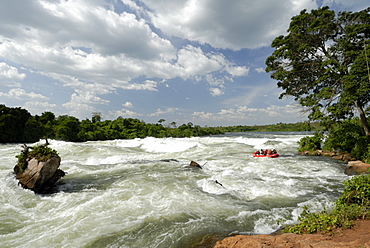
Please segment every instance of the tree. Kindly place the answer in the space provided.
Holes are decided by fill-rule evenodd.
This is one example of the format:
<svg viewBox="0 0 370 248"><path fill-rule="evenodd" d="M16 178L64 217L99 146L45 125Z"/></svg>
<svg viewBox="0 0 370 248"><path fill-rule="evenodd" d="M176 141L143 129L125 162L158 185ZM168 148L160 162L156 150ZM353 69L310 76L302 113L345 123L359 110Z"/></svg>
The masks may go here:
<svg viewBox="0 0 370 248"><path fill-rule="evenodd" d="M68 141L79 141L78 134L80 130L80 124L79 120L75 117L66 115L60 115L56 120L55 127L54 125L55 138L58 139Z"/></svg>
<svg viewBox="0 0 370 248"><path fill-rule="evenodd" d="M17 142L25 142L34 141L34 139L28 140L25 136L25 130L27 122L32 116L28 111L19 107L13 108L6 107L5 105L0 105L0 143Z"/></svg>
<svg viewBox="0 0 370 248"><path fill-rule="evenodd" d="M101 120L101 115L103 115L99 112L93 112L92 118L92 122L94 123L102 121Z"/></svg>
<svg viewBox="0 0 370 248"><path fill-rule="evenodd" d="M176 121L175 123L174 121L169 124L174 128L176 128Z"/></svg>
<svg viewBox="0 0 370 248"><path fill-rule="evenodd" d="M303 9L299 15L292 17L287 36L280 36L274 39L271 46L276 49L266 60L266 72L271 72L271 78L278 80L278 87L284 90L280 97L291 96L310 111L309 118L313 120L320 120L328 126L332 123L354 117L357 110L366 135L370 137L370 130L365 111L370 102L370 81L366 60L370 60L369 53L370 21L369 8L358 12L339 12L338 16L326 6L317 10L312 10L310 14Z"/></svg>
<svg viewBox="0 0 370 248"><path fill-rule="evenodd" d="M159 122L162 126L162 123L166 121L165 119L162 119L158 120L158 124Z"/></svg>

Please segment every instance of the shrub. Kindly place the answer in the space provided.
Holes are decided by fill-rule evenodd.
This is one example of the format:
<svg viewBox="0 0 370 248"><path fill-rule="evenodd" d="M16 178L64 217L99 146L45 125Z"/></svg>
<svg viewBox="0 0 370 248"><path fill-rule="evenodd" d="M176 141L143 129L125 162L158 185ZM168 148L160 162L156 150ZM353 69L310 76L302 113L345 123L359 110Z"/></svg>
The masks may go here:
<svg viewBox="0 0 370 248"><path fill-rule="evenodd" d="M18 160L19 172L23 172L27 167L27 160L31 158L36 158L38 161L43 162L47 161L49 159L53 156L58 155L56 151L45 145L39 145L41 146L29 147L33 150L29 152L24 152L14 157L18 158Z"/></svg>
<svg viewBox="0 0 370 248"><path fill-rule="evenodd" d="M343 192L336 202L337 205L348 205L355 204L367 207L370 205L370 175L368 174L362 174L356 176L351 179L345 181L342 183L346 186L345 187Z"/></svg>
<svg viewBox="0 0 370 248"><path fill-rule="evenodd" d="M307 136L302 138L298 143L299 143L299 147L298 151L300 152L309 151L315 151L319 149L321 149L321 143L323 138L323 134L318 132L317 132L313 135L315 136Z"/></svg>

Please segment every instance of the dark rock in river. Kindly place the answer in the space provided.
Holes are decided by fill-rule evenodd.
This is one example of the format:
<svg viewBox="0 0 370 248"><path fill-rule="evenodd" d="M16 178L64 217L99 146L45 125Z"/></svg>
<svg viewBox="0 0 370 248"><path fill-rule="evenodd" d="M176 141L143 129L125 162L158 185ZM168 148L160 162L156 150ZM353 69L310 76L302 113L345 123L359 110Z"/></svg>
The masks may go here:
<svg viewBox="0 0 370 248"><path fill-rule="evenodd" d="M194 167L202 169L202 168L197 162L193 161L191 161L189 166L192 167Z"/></svg>

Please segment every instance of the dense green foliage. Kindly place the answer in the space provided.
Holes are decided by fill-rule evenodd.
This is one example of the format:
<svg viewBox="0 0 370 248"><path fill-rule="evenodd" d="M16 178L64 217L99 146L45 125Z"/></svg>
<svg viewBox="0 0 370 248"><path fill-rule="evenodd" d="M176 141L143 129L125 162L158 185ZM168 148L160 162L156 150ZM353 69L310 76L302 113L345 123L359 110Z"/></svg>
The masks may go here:
<svg viewBox="0 0 370 248"><path fill-rule="evenodd" d="M365 161L370 163L370 137L365 135L360 122L359 118L354 118L337 123L331 127L325 140L324 139L324 144L323 149L326 150L340 151L349 152L351 156L359 160Z"/></svg>
<svg viewBox="0 0 370 248"><path fill-rule="evenodd" d="M302 213L299 218L299 223L293 226L285 227L284 232L299 233L297 234L320 232L329 232L337 228L350 228L353 224L353 220L360 219L358 218L364 219L368 217L370 204L370 174L361 174L363 175L358 175L344 182L345 189L339 198L335 203L335 205L332 211L325 210L319 213L310 212L307 206L304 208Z"/></svg>
<svg viewBox="0 0 370 248"><path fill-rule="evenodd" d="M332 126L328 132L316 132L313 136L309 136L302 138L299 142L299 146L298 151L300 152L309 151L313 152L320 149L327 151L331 151L346 152L350 153L353 158L363 161L370 164L370 137L364 134L359 118L354 118L352 119L346 120L336 123Z"/></svg>
<svg viewBox="0 0 370 248"><path fill-rule="evenodd" d="M173 122L169 127L162 124L165 120L162 119L155 124L146 123L137 119L120 117L113 121L109 120L102 121L94 115L91 121L87 119L80 121L75 117L63 115L56 118L54 114L50 112L45 112L40 116L33 116L26 110L19 108L9 108L0 104L0 143L23 142L35 142L45 137L53 139L77 142L101 140L128 139L150 137L155 137L159 138L166 137L184 137L201 136L222 134L228 132L265 131L305 131L318 130L317 123L305 123L287 124L281 123L273 125L257 126L206 127L201 127L190 122L187 124L183 124L178 127Z"/></svg>
<svg viewBox="0 0 370 248"><path fill-rule="evenodd" d="M352 118L357 114L360 118L362 126L366 135L370 136L370 130L366 115L369 109L370 97L370 82L368 65L370 60L370 8L357 12L342 12L336 13L325 6L310 13L303 9L300 14L292 18L287 36L278 36L272 43L272 47L276 49L271 56L266 59L266 71L271 73L272 78L278 80L278 87L284 91L279 97L291 96L303 106L310 111L309 120L317 120L329 127L335 122Z"/></svg>
<svg viewBox="0 0 370 248"><path fill-rule="evenodd" d="M302 138L299 142L299 147L298 151L300 152L309 151L313 152L317 150L321 149L321 145L323 137L323 134L319 132L317 132L312 136L307 136Z"/></svg>
<svg viewBox="0 0 370 248"><path fill-rule="evenodd" d="M300 151L320 149L335 151L349 152L354 158L365 161L370 162L370 133L369 120L367 116L370 112L370 73L369 69L370 57L370 8L357 12L342 12L336 13L327 7L323 7L309 12L302 10L299 15L292 17L287 36L282 35L275 38L271 46L276 49L266 60L266 71L271 73L271 77L278 81L277 85L284 91L279 97L291 96L309 111L309 120L314 121L319 121L324 128L325 136L321 135L303 138L300 142Z"/></svg>

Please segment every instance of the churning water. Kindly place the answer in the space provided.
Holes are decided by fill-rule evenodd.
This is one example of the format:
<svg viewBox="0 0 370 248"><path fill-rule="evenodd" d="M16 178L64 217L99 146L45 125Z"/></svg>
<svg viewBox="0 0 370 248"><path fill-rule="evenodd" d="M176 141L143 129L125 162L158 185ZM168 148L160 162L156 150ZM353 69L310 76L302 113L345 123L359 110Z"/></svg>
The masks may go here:
<svg viewBox="0 0 370 248"><path fill-rule="evenodd" d="M233 133L220 136L181 138L153 138L76 143L51 140L50 147L57 150L62 159L60 168L69 174L59 181L59 192L47 195L37 195L18 186L16 180L11 172L16 162L15 156L21 152L21 144L0 144L0 247L166 247L188 247L206 237L214 235L272 233L280 228L279 224L291 224L296 222L303 206L308 205L315 210L330 208L343 189L342 182L349 178L344 173L344 164L328 158L297 156L297 142L306 134L302 133ZM251 153L260 148L275 148L282 155L278 158L252 158ZM193 160L202 165L204 169L188 168L189 163Z"/></svg>

